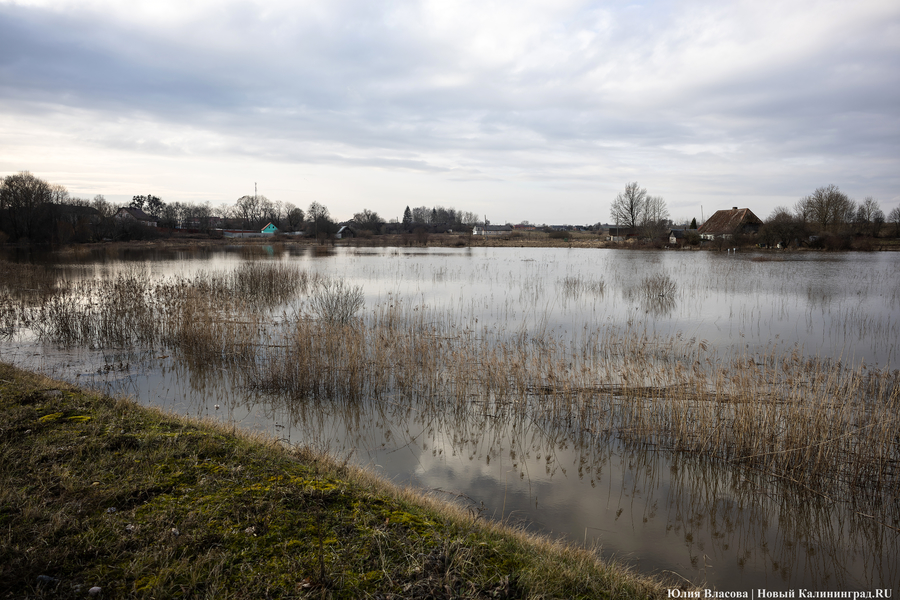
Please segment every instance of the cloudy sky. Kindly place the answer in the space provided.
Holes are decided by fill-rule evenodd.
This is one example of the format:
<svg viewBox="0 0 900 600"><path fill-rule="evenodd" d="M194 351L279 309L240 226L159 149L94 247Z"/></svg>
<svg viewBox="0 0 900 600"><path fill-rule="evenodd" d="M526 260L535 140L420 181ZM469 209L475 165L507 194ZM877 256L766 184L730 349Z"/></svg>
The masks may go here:
<svg viewBox="0 0 900 600"><path fill-rule="evenodd" d="M0 176L27 170L82 197L101 194L117 202L150 192L166 201L232 203L257 183L260 195L305 207L314 200L325 204L339 220L368 207L387 219L401 216L405 206L441 205L483 214L493 222L590 223L609 221L611 200L631 180L666 199L672 218L708 217L715 209L748 206L761 217L831 182L854 199L873 196L886 212L900 203L900 3L896 0L736 2L717 0L648 1L340 0L126 0L0 0Z"/></svg>

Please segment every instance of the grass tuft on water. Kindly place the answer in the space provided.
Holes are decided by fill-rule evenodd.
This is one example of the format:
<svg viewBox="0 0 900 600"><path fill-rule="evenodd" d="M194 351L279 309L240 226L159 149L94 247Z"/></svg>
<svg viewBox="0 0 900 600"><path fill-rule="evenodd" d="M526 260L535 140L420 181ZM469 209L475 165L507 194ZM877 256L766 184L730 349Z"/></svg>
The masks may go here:
<svg viewBox="0 0 900 600"><path fill-rule="evenodd" d="M89 588L100 587L103 597L278 598L652 598L664 595L662 585L617 566L601 564L593 553L552 542L480 520L476 514L388 484L368 474L303 449L289 450L271 441L99 395L0 363L0 588L7 598L86 598Z"/></svg>

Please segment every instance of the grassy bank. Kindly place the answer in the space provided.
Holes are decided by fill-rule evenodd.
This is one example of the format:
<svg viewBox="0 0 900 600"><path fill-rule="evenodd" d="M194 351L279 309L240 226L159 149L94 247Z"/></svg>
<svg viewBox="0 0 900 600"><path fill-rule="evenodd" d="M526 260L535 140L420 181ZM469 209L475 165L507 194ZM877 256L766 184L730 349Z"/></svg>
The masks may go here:
<svg viewBox="0 0 900 600"><path fill-rule="evenodd" d="M88 598L90 588L99 587L101 597L190 598L542 598L661 597L662 587L618 568L601 565L591 553L528 537L481 520L477 515L395 488L367 474L301 450L289 451L273 443L105 397L0 364L0 593L9 598Z"/></svg>

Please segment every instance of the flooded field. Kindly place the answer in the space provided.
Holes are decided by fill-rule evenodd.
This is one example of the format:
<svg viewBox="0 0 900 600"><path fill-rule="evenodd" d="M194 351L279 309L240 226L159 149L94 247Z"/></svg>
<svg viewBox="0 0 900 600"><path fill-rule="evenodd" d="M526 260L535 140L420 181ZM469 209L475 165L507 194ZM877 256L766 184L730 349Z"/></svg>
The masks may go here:
<svg viewBox="0 0 900 600"><path fill-rule="evenodd" d="M728 590L900 588L900 376L897 371L900 330L900 262L894 254L738 254L547 249L492 249L298 248L278 245L190 251L95 251L10 255L0 265L0 359L186 414L206 416L269 432L290 444L309 444L468 506L475 512L588 545L640 568Z"/></svg>

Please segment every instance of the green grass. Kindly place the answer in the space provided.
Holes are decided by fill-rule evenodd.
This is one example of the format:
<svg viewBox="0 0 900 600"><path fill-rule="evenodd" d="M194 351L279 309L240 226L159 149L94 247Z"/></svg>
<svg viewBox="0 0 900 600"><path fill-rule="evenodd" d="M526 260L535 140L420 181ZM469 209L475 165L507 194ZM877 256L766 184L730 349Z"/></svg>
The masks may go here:
<svg viewBox="0 0 900 600"><path fill-rule="evenodd" d="M10 598L88 598L88 588L99 586L103 597L188 598L652 598L665 595L661 585L616 566L603 565L590 552L553 543L480 520L476 514L391 486L371 475L304 450L288 450L272 442L138 406L129 401L107 398L0 363L0 595Z"/></svg>

